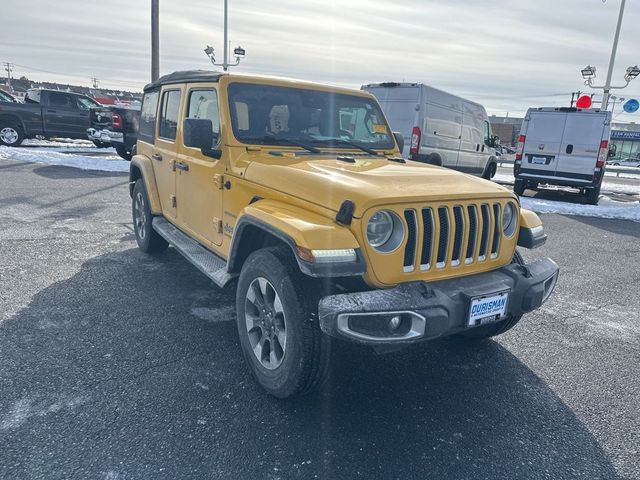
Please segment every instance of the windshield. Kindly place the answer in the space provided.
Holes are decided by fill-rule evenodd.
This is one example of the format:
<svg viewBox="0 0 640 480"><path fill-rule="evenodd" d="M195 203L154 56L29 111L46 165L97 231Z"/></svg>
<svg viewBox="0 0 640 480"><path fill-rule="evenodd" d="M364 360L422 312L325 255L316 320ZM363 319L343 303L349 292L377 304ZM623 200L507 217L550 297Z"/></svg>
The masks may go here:
<svg viewBox="0 0 640 480"><path fill-rule="evenodd" d="M286 87L241 83L233 83L228 88L233 134L242 143L279 145L288 146L302 142L316 147L386 149L394 148L394 141L380 108L374 100L360 96Z"/></svg>

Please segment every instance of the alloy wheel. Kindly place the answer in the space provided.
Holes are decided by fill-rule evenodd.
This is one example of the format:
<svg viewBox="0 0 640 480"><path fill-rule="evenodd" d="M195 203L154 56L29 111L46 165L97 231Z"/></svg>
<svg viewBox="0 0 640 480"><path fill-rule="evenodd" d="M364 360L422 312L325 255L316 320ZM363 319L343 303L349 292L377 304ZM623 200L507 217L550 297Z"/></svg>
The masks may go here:
<svg viewBox="0 0 640 480"><path fill-rule="evenodd" d="M4 144L10 145L16 143L19 137L17 130L11 127L5 127L0 130L0 139Z"/></svg>
<svg viewBox="0 0 640 480"><path fill-rule="evenodd" d="M144 198L141 192L138 192L136 196L134 204L135 214L135 227L139 238L144 240L146 232L145 228L146 222L146 214L144 206Z"/></svg>

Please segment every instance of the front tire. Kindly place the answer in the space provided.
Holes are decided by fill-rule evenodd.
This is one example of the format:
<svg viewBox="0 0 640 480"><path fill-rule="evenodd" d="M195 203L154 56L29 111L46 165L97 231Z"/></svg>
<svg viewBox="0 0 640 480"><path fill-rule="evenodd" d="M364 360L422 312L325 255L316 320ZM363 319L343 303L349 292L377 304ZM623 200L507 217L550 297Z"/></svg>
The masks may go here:
<svg viewBox="0 0 640 480"><path fill-rule="evenodd" d="M97 140L92 140L93 144L98 148L107 148L111 145L108 143L107 143Z"/></svg>
<svg viewBox="0 0 640 480"><path fill-rule="evenodd" d="M476 327L462 332L456 335L456 337L468 340L480 340L485 339L502 334L511 329L521 320L522 316L510 316L499 322L492 324ZM515 250L512 262L519 265L524 265L525 263L523 258L519 252Z"/></svg>
<svg viewBox="0 0 640 480"><path fill-rule="evenodd" d="M257 383L269 393L279 398L285 398L309 392L321 385L326 377L329 366L330 340L321 330L313 318L317 303L312 300L317 296L307 288L311 279L302 276L289 248L282 246L261 249L251 254L244 264L238 282L236 297L237 327L243 355Z"/></svg>
<svg viewBox="0 0 640 480"><path fill-rule="evenodd" d="M133 224L136 239L139 249L146 253L157 253L165 250L168 246L168 242L153 229L152 224L153 215L150 210L147 193L142 179L137 179L133 190L132 207Z"/></svg>
<svg viewBox="0 0 640 480"><path fill-rule="evenodd" d="M492 179L495 175L497 170L497 164L493 162L487 165L481 177L487 180L488 180Z"/></svg>
<svg viewBox="0 0 640 480"><path fill-rule="evenodd" d="M24 139L24 134L21 128L16 124L12 122L2 122L0 125L0 144L5 146L14 147L20 146Z"/></svg>

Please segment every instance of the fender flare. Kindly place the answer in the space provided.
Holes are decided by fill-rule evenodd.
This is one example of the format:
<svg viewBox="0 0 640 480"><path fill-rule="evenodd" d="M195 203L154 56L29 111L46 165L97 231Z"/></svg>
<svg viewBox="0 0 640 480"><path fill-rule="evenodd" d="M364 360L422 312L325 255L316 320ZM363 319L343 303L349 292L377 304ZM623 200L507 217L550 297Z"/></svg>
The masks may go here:
<svg viewBox="0 0 640 480"><path fill-rule="evenodd" d="M240 214L234 228L228 259L228 273L239 272L244 261L253 250L247 250L247 244L257 229L285 244L291 249L301 271L308 276L317 277L335 277L360 276L366 274L366 262L356 239L349 228L338 224L329 219L300 208L269 200L260 200L247 206ZM353 249L357 255L355 261L321 263L308 261L299 256L299 248L308 251L316 249Z"/></svg>
<svg viewBox="0 0 640 480"><path fill-rule="evenodd" d="M22 131L25 136L26 137L28 133L24 122L23 119L21 119L19 115L12 113L7 113L5 114L0 114L0 123L5 120L16 123L22 130Z"/></svg>
<svg viewBox="0 0 640 480"><path fill-rule="evenodd" d="M141 178L143 179L150 207L152 214L158 215L162 213L162 209L154 173L153 166L150 159L143 155L135 155L131 160L129 175L129 192L131 197L133 194L133 188L137 180Z"/></svg>

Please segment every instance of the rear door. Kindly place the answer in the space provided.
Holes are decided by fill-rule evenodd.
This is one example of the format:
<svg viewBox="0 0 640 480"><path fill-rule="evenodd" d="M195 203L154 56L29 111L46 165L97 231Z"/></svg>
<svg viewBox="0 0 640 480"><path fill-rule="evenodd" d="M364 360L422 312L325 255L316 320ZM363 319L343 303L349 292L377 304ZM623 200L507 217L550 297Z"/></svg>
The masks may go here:
<svg viewBox="0 0 640 480"><path fill-rule="evenodd" d="M401 133L405 141L403 152L403 156L408 156L410 147L412 131L414 126L420 126L417 122L420 99L420 86L398 86L392 87L372 86L363 88L376 97L390 126L392 131Z"/></svg>
<svg viewBox="0 0 640 480"><path fill-rule="evenodd" d="M531 111L527 125L520 175L527 177L555 176L567 116L566 112L549 112Z"/></svg>
<svg viewBox="0 0 640 480"><path fill-rule="evenodd" d="M603 137L607 116L605 112L584 112L567 112L566 124L559 153L556 171L556 176L590 181L593 177L601 141Z"/></svg>

